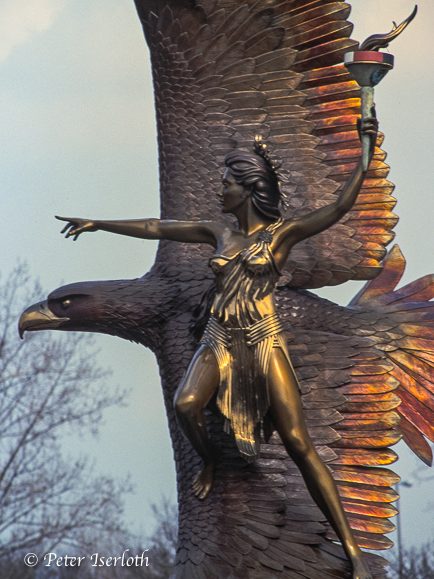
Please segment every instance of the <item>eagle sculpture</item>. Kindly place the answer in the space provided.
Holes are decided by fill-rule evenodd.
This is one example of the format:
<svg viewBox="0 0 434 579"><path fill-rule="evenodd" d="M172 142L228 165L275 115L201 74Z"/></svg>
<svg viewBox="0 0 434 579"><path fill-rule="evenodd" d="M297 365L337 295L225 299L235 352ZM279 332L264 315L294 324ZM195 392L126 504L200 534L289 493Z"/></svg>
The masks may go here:
<svg viewBox="0 0 434 579"><path fill-rule="evenodd" d="M349 3L329 0L135 0L151 54L158 128L162 219L213 219L221 212L218 199L224 156L234 148L249 149L256 133L264 136L281 164L282 186L287 196L286 215L298 216L332 202L361 155L356 125L360 107L359 88L342 64L344 53L358 46L350 37ZM309 432L320 454L333 473L349 522L361 547L371 550L388 549L393 543L384 535L392 531L398 477L389 467L398 457L391 447L402 438L424 462L431 465L432 453L427 439L434 440L434 304L434 277L427 276L396 290L406 264L398 245L386 253L398 219L380 134L370 168L353 210L332 228L297 245L290 255L275 295L292 360L301 386L302 400ZM50 329L107 333L143 344L155 353L159 366L176 465L179 502L179 539L174 577L186 579L273 578L309 579L347 577L351 573L346 557L327 521L309 495L300 474L276 435L261 445L259 460L248 464L239 455L232 437L224 432L222 417L211 404L207 416L210 437L221 450L214 488L203 502L192 494L191 481L201 461L179 429L173 411L173 396L197 345L192 321L212 279L209 246L161 241L153 268L140 279L76 283L54 290L45 302L29 307L20 318L20 331ZM368 280L365 286L346 308L314 295L308 289L341 284L349 280ZM372 575L384 578L384 558L368 554Z"/></svg>

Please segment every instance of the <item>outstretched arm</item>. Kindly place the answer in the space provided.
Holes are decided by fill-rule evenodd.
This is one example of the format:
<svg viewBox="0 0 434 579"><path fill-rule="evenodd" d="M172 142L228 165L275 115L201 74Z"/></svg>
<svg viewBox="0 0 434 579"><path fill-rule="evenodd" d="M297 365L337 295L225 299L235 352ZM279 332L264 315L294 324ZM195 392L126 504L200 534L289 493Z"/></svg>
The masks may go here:
<svg viewBox="0 0 434 579"><path fill-rule="evenodd" d="M287 236L291 238L291 245L327 229L338 221L353 207L367 172L362 170L362 157L360 161L343 189L335 202L312 212L302 217L287 221L287 227L283 226L281 232L282 237L281 242L285 242L283 238ZM374 117L359 122L358 126L360 138L364 133L370 135L369 148L369 158L372 159L376 141L378 127L378 123L374 115Z"/></svg>
<svg viewBox="0 0 434 579"><path fill-rule="evenodd" d="M67 237L72 237L75 241L81 233L100 230L143 239L164 239L192 243L207 243L216 246L218 238L223 234L224 225L213 221L186 221L153 219L121 220L108 221L102 220L94 220L56 216L57 219L68 222L61 232Z"/></svg>

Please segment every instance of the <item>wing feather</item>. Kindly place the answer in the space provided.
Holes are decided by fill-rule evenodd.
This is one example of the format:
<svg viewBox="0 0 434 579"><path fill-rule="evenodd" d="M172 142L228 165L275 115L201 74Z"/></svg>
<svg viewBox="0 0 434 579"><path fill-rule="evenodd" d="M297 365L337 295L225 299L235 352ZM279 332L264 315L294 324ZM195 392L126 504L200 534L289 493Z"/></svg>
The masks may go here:
<svg viewBox="0 0 434 579"><path fill-rule="evenodd" d="M259 1L205 0L193 3L164 0L158 3L136 0L151 52L156 94L163 218L211 218L220 212L217 199L223 156L234 147L250 148L254 135L259 132L269 139L277 156L283 160L282 175L289 202L288 215L299 215L333 201L358 159L360 149L355 123L359 108L359 90L341 64L343 53L356 45L350 38L349 4L324 0ZM353 303L354 312L340 310L344 320L335 321L336 312L322 302L319 330L297 311L299 303L315 310L315 300L303 292L281 289L282 317L288 321L291 355L299 377L308 428L320 454L333 472L360 545L372 549L388 548L392 542L383 535L392 529L395 474L386 467L398 459L391 447L402 436L426 461L431 459L424 436L432 437L432 308L426 303L433 284L427 279L393 293L387 287L400 280L401 259L393 251L380 277L386 245L391 241L395 224L393 186L387 179L388 168L380 134L371 168L354 210L330 230L296 247L286 268L286 279L294 288L336 284L351 279L373 279ZM218 557L221 574L248 560L253 574L267 568L291 577L326 577L343 568L344 552L325 538L336 539L309 495L298 472L275 435L263 447L257 471L251 467L234 475L234 459L222 464L217 493L225 491L223 504L217 503L215 534L207 532L198 549L195 533L186 533L177 557L185 572ZM159 258L166 268L178 272L180 259L204 259L198 250L171 252L169 243L161 243ZM218 532L218 516L228 519L236 544L227 545ZM208 505L195 510L195 518L211 516ZM302 549L296 538L309 540L313 548ZM188 513L183 513L184 525L188 532Z"/></svg>
<svg viewBox="0 0 434 579"><path fill-rule="evenodd" d="M394 246L385 262L383 271L376 279L368 282L350 304L362 308L370 308L378 313L376 322L378 339L377 349L384 351L388 359L393 365L392 374L399 384L397 392L402 404L396 409L401 419L400 427L405 441L426 464L432 464L432 451L424 436L434 442L434 304L431 300L434 296L434 276L429 275L406 285L399 289L395 289L403 274L405 267L405 260L398 246Z"/></svg>
<svg viewBox="0 0 434 579"><path fill-rule="evenodd" d="M255 134L260 133L271 142L275 155L283 161L282 178L289 200L288 215L299 215L331 202L354 166L360 151L357 134L354 128L360 105L358 88L341 64L344 52L356 46L349 36L353 27L347 19L351 8L346 2L320 1L287 1L269 0L265 2L228 0L187 2L163 0L159 3L135 0L151 51L156 98L157 120L159 134L162 216L174 218L208 218L219 213L217 196L224 155L234 147L250 148ZM293 287L315 287L340 283L349 279L369 279L378 274L387 243L392 239L396 218L392 212L394 201L384 153L378 148L370 173L354 211L336 227L299 245L293 253L286 269L286 275ZM173 258L169 249L164 255L170 265ZM164 252L168 244L162 243L159 250Z"/></svg>
<svg viewBox="0 0 434 579"><path fill-rule="evenodd" d="M320 449L329 449L323 454L335 478L351 525L361 545L367 548L383 549L391 546L391 541L382 535L394 529L388 518L396 515L396 509L390 504L398 497L392 487L400 478L383 466L396 462L397 456L389 447L400 440L399 417L396 411L401 399L395 394L400 382L390 373L394 366L382 352L376 351L374 341L367 339L348 340L337 334L324 334L305 327L310 323L301 316L300 324L304 328L292 327L291 334L296 338L289 345L296 372L301 381L302 398L311 437ZM312 412L325 411L320 428L316 428ZM336 539L335 535L329 530L326 537Z"/></svg>

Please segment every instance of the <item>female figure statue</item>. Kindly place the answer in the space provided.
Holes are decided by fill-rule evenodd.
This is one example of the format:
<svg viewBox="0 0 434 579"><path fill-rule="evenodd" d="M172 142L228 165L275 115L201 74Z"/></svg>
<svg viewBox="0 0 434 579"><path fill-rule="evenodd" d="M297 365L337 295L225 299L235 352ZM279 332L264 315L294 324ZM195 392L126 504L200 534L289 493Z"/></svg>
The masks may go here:
<svg viewBox="0 0 434 579"><path fill-rule="evenodd" d="M217 405L226 419L226 425L233 433L240 453L248 460L254 459L258 452L258 432L263 421L265 435L270 432L270 425L277 430L288 453L300 469L310 493L338 535L352 564L354 579L367 579L371 577L348 523L331 473L321 460L311 441L305 424L297 379L291 364L273 298L274 287L290 251L295 244L332 226L352 208L365 176L360 162L334 203L297 218L282 219L279 207L281 199L278 177L264 145L257 139L254 153L234 151L226 155L222 197L224 212L234 214L238 221L239 229L235 230L216 221L183 221L148 219L120 221L104 221L58 217L68 223L61 232L75 239L83 232L101 230L145 239L165 239L183 242L212 244L217 250L209 263L216 276L216 290L204 334L176 394L174 403L180 427L204 462L203 468L194 480L193 491L202 500L208 495L212 487L216 456L208 437L203 411L217 391ZM377 131L376 118L361 121L359 133L370 137L370 159L373 155Z"/></svg>

